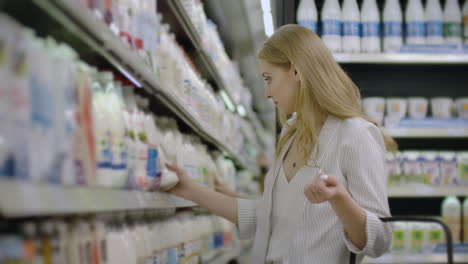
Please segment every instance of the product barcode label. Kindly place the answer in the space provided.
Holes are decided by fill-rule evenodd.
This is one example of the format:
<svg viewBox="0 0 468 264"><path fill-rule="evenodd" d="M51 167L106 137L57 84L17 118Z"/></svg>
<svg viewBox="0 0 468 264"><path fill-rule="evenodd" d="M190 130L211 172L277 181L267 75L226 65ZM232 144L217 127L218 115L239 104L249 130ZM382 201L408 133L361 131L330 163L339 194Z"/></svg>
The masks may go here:
<svg viewBox="0 0 468 264"><path fill-rule="evenodd" d="M389 37L401 37L402 35L402 23L400 22L389 21L384 23L384 36Z"/></svg>
<svg viewBox="0 0 468 264"><path fill-rule="evenodd" d="M324 20L322 23L322 35L332 35L341 36L341 22L337 20Z"/></svg>
<svg viewBox="0 0 468 264"><path fill-rule="evenodd" d="M378 22L366 22L362 23L362 36L365 37L379 37L380 35L380 26Z"/></svg>
<svg viewBox="0 0 468 264"><path fill-rule="evenodd" d="M461 31L462 33L461 27L461 23L457 22L448 22L444 23L444 35L447 37L461 37Z"/></svg>
<svg viewBox="0 0 468 264"><path fill-rule="evenodd" d="M317 22L313 20L300 20L302 21L298 21L298 24L307 28L312 31L312 32L317 33Z"/></svg>
<svg viewBox="0 0 468 264"><path fill-rule="evenodd" d="M428 36L442 36L443 34L443 25L442 21L430 21L426 22L426 31Z"/></svg>
<svg viewBox="0 0 468 264"><path fill-rule="evenodd" d="M410 22L406 23L406 33L407 37L424 37L425 35L424 24L423 22L419 22L415 21L417 22Z"/></svg>
<svg viewBox="0 0 468 264"><path fill-rule="evenodd" d="M356 21L347 21L343 22L343 36L360 36L359 27L360 27L360 23Z"/></svg>

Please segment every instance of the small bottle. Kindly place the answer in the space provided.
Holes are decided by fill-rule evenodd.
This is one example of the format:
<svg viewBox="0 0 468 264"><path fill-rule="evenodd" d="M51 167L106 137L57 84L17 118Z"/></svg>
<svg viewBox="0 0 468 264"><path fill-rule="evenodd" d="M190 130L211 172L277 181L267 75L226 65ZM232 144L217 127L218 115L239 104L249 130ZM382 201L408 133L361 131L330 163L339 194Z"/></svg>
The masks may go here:
<svg viewBox="0 0 468 264"><path fill-rule="evenodd" d="M317 33L317 11L316 7L315 2L314 0L301 0L298 7L297 16L297 20L298 24L307 28L312 31L312 32Z"/></svg>
<svg viewBox="0 0 468 264"><path fill-rule="evenodd" d="M364 0L361 12L362 33L361 44L361 51L365 53L376 53L381 51L380 46L380 17L376 1L374 0Z"/></svg>
<svg viewBox="0 0 468 264"><path fill-rule="evenodd" d="M427 44L444 44L443 31L443 14L441 6L439 0L428 0L425 11L426 27L427 38L426 39Z"/></svg>
<svg viewBox="0 0 468 264"><path fill-rule="evenodd" d="M338 0L326 0L321 12L322 22L322 39L327 47L328 47L330 51L335 52L341 52L341 15L340 6Z"/></svg>
<svg viewBox="0 0 468 264"><path fill-rule="evenodd" d="M463 30L464 44L468 44L468 0L465 0L465 2L463 6Z"/></svg>
<svg viewBox="0 0 468 264"><path fill-rule="evenodd" d="M458 0L447 0L445 4L444 13L444 32L445 40L446 44L462 44L462 27L461 23L462 21L462 16L459 4L458 5Z"/></svg>
<svg viewBox="0 0 468 264"><path fill-rule="evenodd" d="M460 241L461 221L461 206L460 202L457 198L453 196L449 196L443 201L442 206L442 216L444 221L448 226L451 230L453 242L456 243Z"/></svg>
<svg viewBox="0 0 468 264"><path fill-rule="evenodd" d="M342 46L343 52L348 53L359 53L361 48L360 45L360 34L359 30L360 26L360 14L357 2L356 0L344 0L343 7L341 12L342 26L342 34L343 32L342 41Z"/></svg>
<svg viewBox="0 0 468 264"><path fill-rule="evenodd" d="M407 6L405 14L406 20L406 44L425 44L425 32L424 27L425 21L423 8L421 0L409 0Z"/></svg>
<svg viewBox="0 0 468 264"><path fill-rule="evenodd" d="M402 44L402 13L400 5L398 0L388 0L385 2L383 18L384 22L384 43L383 47L385 52L399 52Z"/></svg>

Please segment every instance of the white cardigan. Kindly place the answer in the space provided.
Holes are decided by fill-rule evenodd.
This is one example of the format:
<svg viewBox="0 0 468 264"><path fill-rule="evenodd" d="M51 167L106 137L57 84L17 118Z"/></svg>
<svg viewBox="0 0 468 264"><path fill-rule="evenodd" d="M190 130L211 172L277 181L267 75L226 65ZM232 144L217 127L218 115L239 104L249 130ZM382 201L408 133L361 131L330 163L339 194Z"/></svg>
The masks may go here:
<svg viewBox="0 0 468 264"><path fill-rule="evenodd" d="M298 185L301 189L291 194L293 202L289 208L291 223L285 239L288 246L288 255L283 263L292 264L329 264L336 263L349 264L350 251L357 254L357 263L361 263L364 255L379 256L389 249L391 242L391 226L379 220L379 217L390 217L387 195L387 180L385 164L385 155L386 151L382 135L377 127L361 118L342 119L329 115L320 133L318 141L319 151L317 164L327 173L335 176L360 206L366 210L366 223L367 245L360 251L346 236L342 225L330 203L312 204L305 198L303 187L319 174L317 168L305 166L299 170L295 176L295 180L300 181ZM272 190L283 158L293 139L292 137L285 145L274 166L265 177L265 190L261 198L257 200L237 199L238 215L238 231L241 239L254 238L251 260L251 264L264 264L266 258L271 230ZM311 156L315 157L316 147Z"/></svg>

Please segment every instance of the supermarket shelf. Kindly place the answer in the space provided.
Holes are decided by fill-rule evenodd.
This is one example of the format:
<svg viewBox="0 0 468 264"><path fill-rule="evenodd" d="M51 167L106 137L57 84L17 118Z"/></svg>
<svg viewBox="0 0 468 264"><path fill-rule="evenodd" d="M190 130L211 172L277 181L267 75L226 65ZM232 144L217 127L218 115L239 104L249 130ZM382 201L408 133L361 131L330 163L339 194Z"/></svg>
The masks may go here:
<svg viewBox="0 0 468 264"><path fill-rule="evenodd" d="M227 250L217 257L207 263L211 264L226 264L231 260L235 259L241 254L241 250L242 251L240 247L237 247L237 248L229 250Z"/></svg>
<svg viewBox="0 0 468 264"><path fill-rule="evenodd" d="M382 53L372 54L348 54L338 53L334 54L335 60L340 63L367 64L468 64L468 54L386 54Z"/></svg>
<svg viewBox="0 0 468 264"><path fill-rule="evenodd" d="M453 138L468 137L468 128L385 128L385 132L390 136L397 138L432 138L436 137L443 138Z"/></svg>
<svg viewBox="0 0 468 264"><path fill-rule="evenodd" d="M399 197L444 197L449 195L462 196L468 196L468 187L462 187L464 186L457 187L453 186L449 187L435 187L419 185L420 186L412 185L408 185L404 186L393 186L388 188L388 196L396 198Z"/></svg>
<svg viewBox="0 0 468 264"><path fill-rule="evenodd" d="M35 3L60 22L65 27L72 32L78 35L85 43L116 67L119 71L130 79L137 87L141 87L158 98L161 101L189 126L201 137L212 144L232 158L237 166L251 170L255 170L255 168L249 167L244 160L208 132L197 122L189 111L170 94L166 90L162 89L154 74L140 57L129 49L105 24L94 16L91 11L82 6L79 2L75 1L59 0L52 0L46 1L34 0Z"/></svg>
<svg viewBox="0 0 468 264"><path fill-rule="evenodd" d="M89 213L149 209L171 209L185 207L195 207L197 205L189 201L164 193L154 193L135 191L98 188L77 187L35 183L15 181L2 179L0 182L0 214L5 217L18 217L41 216Z"/></svg>
<svg viewBox="0 0 468 264"><path fill-rule="evenodd" d="M188 36L193 45L200 56L204 67L210 75L210 76L215 82L218 88L225 91L233 103L238 104L233 99L233 97L230 92L227 88L215 64L212 59L208 54L203 47L201 37L197 31L193 23L182 4L180 0L170 0L172 1L167 1L172 11L176 16L181 23L183 29Z"/></svg>
<svg viewBox="0 0 468 264"><path fill-rule="evenodd" d="M396 263L429 264L447 264L447 254L437 254L403 255L400 256L387 254L377 259L373 259L369 257L365 257L363 261L364 264L387 264ZM468 254L454 254L454 263L468 263Z"/></svg>

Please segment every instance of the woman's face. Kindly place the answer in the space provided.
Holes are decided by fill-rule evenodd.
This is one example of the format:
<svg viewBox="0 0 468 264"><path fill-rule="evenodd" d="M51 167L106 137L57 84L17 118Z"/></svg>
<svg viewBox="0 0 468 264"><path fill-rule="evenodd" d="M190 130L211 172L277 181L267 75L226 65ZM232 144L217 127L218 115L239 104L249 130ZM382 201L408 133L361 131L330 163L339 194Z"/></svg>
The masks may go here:
<svg viewBox="0 0 468 264"><path fill-rule="evenodd" d="M299 85L300 81L299 76L293 65L287 69L274 65L263 60L260 60L260 66L262 74L266 84L265 97L271 99L276 106L284 113L288 115L296 111L295 99L296 99L299 92Z"/></svg>

